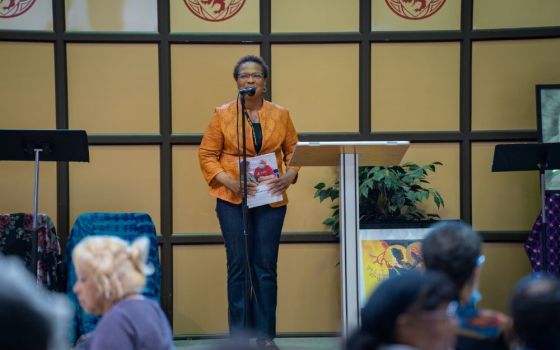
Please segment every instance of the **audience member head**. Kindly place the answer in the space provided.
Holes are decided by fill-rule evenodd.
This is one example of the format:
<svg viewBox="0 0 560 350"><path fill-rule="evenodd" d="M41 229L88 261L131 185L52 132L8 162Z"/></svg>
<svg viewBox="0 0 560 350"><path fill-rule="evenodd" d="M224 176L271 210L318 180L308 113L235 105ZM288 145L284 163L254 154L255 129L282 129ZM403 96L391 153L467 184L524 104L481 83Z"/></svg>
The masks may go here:
<svg viewBox="0 0 560 350"><path fill-rule="evenodd" d="M454 284L459 294L460 301L464 302L469 299L474 289L478 287L479 274L480 274L478 266L485 260L481 253L481 236L467 224L460 222L441 222L432 226L422 243L422 254L426 269L444 273Z"/></svg>
<svg viewBox="0 0 560 350"><path fill-rule="evenodd" d="M38 286L35 279L18 258L0 256L0 349L19 350L45 350L49 349L56 350L68 348L66 337L69 330L69 323L71 316L71 308L69 302L62 296L47 292L42 287Z"/></svg>
<svg viewBox="0 0 560 350"><path fill-rule="evenodd" d="M456 292L451 282L442 274L435 272L428 272L422 273L415 271L390 278L381 283L374 291L362 311L361 328L348 341L347 350L374 349L382 345L399 344L409 345L418 349L435 350L447 350L453 348L455 343L454 329L456 325L454 312L456 308L456 302L453 302Z"/></svg>
<svg viewBox="0 0 560 350"><path fill-rule="evenodd" d="M146 284L147 257L149 248L149 242L147 238L139 238L131 244L119 238L110 236L91 236L83 240L74 248L72 256L76 271L77 279L73 289L76 294L81 305L87 313L103 315L111 308L114 303L132 294L140 292Z"/></svg>
<svg viewBox="0 0 560 350"><path fill-rule="evenodd" d="M522 279L513 289L510 305L515 332L525 347L537 350L546 349L560 349L560 280L549 275L541 274L533 274Z"/></svg>

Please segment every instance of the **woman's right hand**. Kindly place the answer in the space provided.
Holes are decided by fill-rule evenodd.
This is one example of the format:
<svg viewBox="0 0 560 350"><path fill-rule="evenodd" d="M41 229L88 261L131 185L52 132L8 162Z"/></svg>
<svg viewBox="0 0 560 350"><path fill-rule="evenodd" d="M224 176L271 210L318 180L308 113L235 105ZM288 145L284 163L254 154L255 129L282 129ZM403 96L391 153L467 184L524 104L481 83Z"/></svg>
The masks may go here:
<svg viewBox="0 0 560 350"><path fill-rule="evenodd" d="M217 174L216 176L216 180L228 188L238 196L243 198L243 188L239 180L233 179L224 172ZM253 182L248 182L247 186L248 196L254 196L257 188L257 184Z"/></svg>

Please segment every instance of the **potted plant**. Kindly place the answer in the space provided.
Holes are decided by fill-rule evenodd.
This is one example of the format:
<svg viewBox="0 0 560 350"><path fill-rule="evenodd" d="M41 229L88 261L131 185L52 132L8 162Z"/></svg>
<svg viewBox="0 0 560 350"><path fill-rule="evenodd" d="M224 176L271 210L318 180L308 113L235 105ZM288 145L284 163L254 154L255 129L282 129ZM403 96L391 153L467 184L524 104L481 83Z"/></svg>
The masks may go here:
<svg viewBox="0 0 560 350"><path fill-rule="evenodd" d="M401 165L386 167L382 166L364 167L359 167L359 208L360 224L393 223L431 222L439 218L438 213L429 213L418 207L418 204L430 199L434 202L438 209L444 206L444 201L439 192L432 188L426 186L430 183L427 179L430 172L436 172L436 166L441 166L442 162L434 162L422 166L409 162ZM338 236L339 224L339 207L337 201L339 197L339 180L329 186L322 182L318 183L315 187L316 191L314 196L322 202L327 198L334 202L332 215L322 222L330 228L332 233Z"/></svg>

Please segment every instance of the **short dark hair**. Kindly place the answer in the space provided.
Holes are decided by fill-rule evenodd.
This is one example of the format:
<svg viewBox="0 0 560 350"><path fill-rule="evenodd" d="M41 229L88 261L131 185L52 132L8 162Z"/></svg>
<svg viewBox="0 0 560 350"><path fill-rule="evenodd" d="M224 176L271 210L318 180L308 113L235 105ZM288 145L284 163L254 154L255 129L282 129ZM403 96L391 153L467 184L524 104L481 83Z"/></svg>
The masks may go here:
<svg viewBox="0 0 560 350"><path fill-rule="evenodd" d="M17 295L9 295L0 291L0 349L29 349L46 350L51 339L51 334L52 330L48 319L41 312Z"/></svg>
<svg viewBox="0 0 560 350"><path fill-rule="evenodd" d="M36 284L37 280L25 267L22 261L15 256L5 257L0 253L0 305L0 349L26 350L28 349L45 350L62 346L63 336L62 327L66 326L65 322L70 320L70 306L63 296L52 294Z"/></svg>
<svg viewBox="0 0 560 350"><path fill-rule="evenodd" d="M233 74L234 79L237 80L239 74L239 70L241 65L248 62L252 62L257 64L261 66L263 74L264 74L264 78L268 78L269 74L269 68L265 61L262 57L253 55L247 55L242 57L237 61L237 62L234 67Z"/></svg>
<svg viewBox="0 0 560 350"><path fill-rule="evenodd" d="M459 221L449 221L438 223L432 226L429 231L422 244L422 253L426 269L438 271L446 274L453 282L458 291L464 287L473 274L477 265L477 260L481 253L481 236L468 225Z"/></svg>
<svg viewBox="0 0 560 350"><path fill-rule="evenodd" d="M510 305L515 331L518 337L523 341L525 346L536 350L547 349L560 349L560 281L553 276L539 273L524 277L513 289Z"/></svg>
<svg viewBox="0 0 560 350"><path fill-rule="evenodd" d="M454 300L456 296L456 291L450 280L443 274L431 271L423 273L416 271L410 271L383 281L374 291L361 312L361 328L348 339L347 350L374 349L383 344L392 344L396 342L396 321L399 316L414 309L424 311L436 310L441 305Z"/></svg>

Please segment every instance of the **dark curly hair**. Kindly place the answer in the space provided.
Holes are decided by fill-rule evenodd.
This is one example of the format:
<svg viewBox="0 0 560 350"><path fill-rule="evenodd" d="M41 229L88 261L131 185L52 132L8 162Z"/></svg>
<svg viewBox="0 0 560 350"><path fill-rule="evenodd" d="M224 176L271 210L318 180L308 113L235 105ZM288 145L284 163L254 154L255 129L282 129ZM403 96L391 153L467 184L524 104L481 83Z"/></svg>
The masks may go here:
<svg viewBox="0 0 560 350"><path fill-rule="evenodd" d="M397 320L399 316L412 310L429 311L437 309L440 305L451 302L456 296L456 291L451 281L442 273L431 271L423 273L416 271L410 271L383 281L374 291L361 312L361 327L350 336L345 345L345 350L363 350L376 349L382 345L396 343Z"/></svg>
<svg viewBox="0 0 560 350"><path fill-rule="evenodd" d="M265 78L268 78L269 74L269 68L268 66L262 57L253 55L247 55L242 57L241 57L235 65L234 67L233 74L234 79L237 80L239 74L239 70L241 65L248 62L252 62L257 64L260 65Z"/></svg>
<svg viewBox="0 0 560 350"><path fill-rule="evenodd" d="M431 227L422 244L422 253L425 265L427 269L443 272L451 279L458 291L464 287L473 274L477 265L477 260L481 253L481 236L468 225L459 221L445 222L438 223Z"/></svg>

